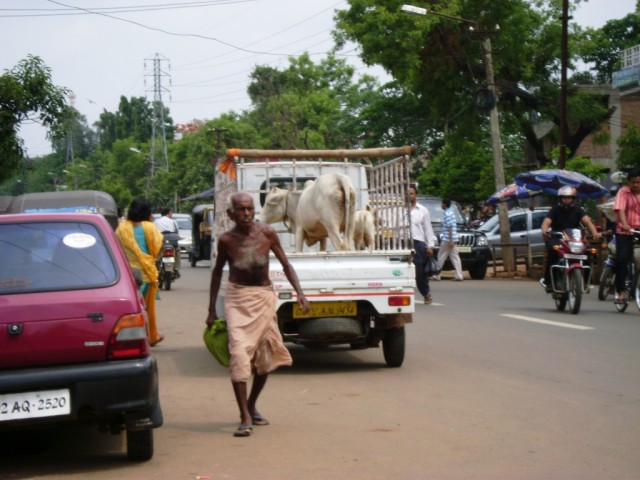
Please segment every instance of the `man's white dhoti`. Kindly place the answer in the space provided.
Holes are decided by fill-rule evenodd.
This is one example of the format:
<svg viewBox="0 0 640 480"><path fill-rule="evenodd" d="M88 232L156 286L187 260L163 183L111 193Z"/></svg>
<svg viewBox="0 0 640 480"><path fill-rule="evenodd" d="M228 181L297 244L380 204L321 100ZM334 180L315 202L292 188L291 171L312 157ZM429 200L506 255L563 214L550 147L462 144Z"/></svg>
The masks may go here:
<svg viewBox="0 0 640 480"><path fill-rule="evenodd" d="M284 345L278 328L275 310L276 302L276 296L272 286L246 286L229 283L226 290L225 299L225 317L229 334L229 348L231 356L230 367L231 381L236 382L248 382L253 368L260 375L267 374L282 366L292 366L292 359L288 350Z"/></svg>

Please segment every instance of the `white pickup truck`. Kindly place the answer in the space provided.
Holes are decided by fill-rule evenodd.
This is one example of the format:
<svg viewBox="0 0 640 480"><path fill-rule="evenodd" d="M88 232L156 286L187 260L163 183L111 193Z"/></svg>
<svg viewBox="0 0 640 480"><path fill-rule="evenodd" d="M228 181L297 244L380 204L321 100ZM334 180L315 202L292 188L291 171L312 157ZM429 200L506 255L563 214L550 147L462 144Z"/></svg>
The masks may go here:
<svg viewBox="0 0 640 480"><path fill-rule="evenodd" d="M356 190L356 209L364 209L368 204L376 209L377 217L374 250L331 251L330 241L327 247L330 251L317 251L319 247L305 247L305 251L296 254L294 236L285 222L272 225L278 233L285 251L299 278L301 286L311 304L311 311L304 315L296 305L295 292L287 280L278 261L273 257L270 263L270 276L278 297L277 312L279 327L285 341L320 351L332 345L346 344L354 349L377 348L381 341L386 364L391 367L401 367L405 354L405 324L411 322L414 311L415 273L412 257L412 244L408 198L409 173L408 169L410 157L416 150L412 147L349 150L228 150L226 159L217 165L215 183L215 218L214 239L233 226L226 213L227 198L235 191L245 191L253 196L257 215L262 209L267 194L273 186L296 191L302 189L306 181L331 172L339 172L349 176ZM216 311L223 311L224 294L228 273L225 269Z"/></svg>

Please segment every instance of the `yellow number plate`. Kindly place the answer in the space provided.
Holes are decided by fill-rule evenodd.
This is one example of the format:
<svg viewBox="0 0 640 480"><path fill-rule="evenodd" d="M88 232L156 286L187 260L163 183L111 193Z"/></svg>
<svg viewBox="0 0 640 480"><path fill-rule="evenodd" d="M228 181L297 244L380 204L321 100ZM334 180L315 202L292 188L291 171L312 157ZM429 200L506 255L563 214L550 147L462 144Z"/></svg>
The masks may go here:
<svg viewBox="0 0 640 480"><path fill-rule="evenodd" d="M357 303L354 301L334 301L330 302L310 302L310 310L308 313L304 314L298 304L293 304L293 318L335 317L339 317L343 316L348 317L357 315Z"/></svg>
<svg viewBox="0 0 640 480"><path fill-rule="evenodd" d="M472 250L470 246L458 246L458 252L461 253L470 253Z"/></svg>

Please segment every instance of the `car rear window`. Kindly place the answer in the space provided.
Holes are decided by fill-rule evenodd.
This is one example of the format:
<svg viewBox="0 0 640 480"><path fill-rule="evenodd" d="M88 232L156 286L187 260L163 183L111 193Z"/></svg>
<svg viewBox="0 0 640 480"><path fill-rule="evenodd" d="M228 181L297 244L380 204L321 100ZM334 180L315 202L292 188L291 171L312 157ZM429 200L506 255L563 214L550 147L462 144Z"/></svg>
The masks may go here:
<svg viewBox="0 0 640 480"><path fill-rule="evenodd" d="M0 248L3 253L2 267L0 269L0 295L12 293L26 293L40 291L68 290L94 288L111 284L117 279L117 269L109 249L98 229L93 224L78 222L26 222L0 224Z"/></svg>

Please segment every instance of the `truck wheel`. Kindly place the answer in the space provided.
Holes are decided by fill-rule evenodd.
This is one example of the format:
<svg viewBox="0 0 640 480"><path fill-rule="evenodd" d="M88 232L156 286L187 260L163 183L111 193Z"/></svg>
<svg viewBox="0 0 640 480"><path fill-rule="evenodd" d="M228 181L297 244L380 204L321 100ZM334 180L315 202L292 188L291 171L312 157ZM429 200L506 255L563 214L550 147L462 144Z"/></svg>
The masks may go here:
<svg viewBox="0 0 640 480"><path fill-rule="evenodd" d="M327 318L317 318L307 320L300 324L298 331L299 337L302 339L327 340L335 340L352 339L362 335L362 326L358 320L350 317L331 317Z"/></svg>
<svg viewBox="0 0 640 480"><path fill-rule="evenodd" d="M479 261L470 266L469 270L470 278L474 280L481 280L485 278L487 270L488 265L486 261Z"/></svg>
<svg viewBox="0 0 640 480"><path fill-rule="evenodd" d="M137 461L146 461L152 458L154 449L153 438L153 432L152 428L147 430L137 430L135 431L127 430L126 434L127 446L127 456L130 460Z"/></svg>
<svg viewBox="0 0 640 480"><path fill-rule="evenodd" d="M405 354L405 331L404 327L394 328L385 330L382 342L383 344L383 353L387 366L392 367L400 367L403 362Z"/></svg>

